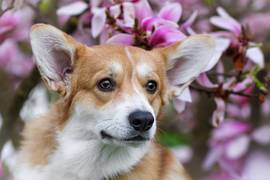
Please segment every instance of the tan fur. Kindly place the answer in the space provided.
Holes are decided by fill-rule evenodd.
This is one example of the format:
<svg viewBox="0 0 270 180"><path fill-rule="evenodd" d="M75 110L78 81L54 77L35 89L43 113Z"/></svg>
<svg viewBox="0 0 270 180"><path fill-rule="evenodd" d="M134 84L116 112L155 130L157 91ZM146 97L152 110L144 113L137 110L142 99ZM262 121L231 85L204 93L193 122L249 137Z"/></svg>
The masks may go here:
<svg viewBox="0 0 270 180"><path fill-rule="evenodd" d="M130 84L133 71L133 65L144 64L148 64L152 69L152 73L148 74L146 78L136 75L136 79L137 87L140 87L140 91L144 93L153 107L156 113L160 115L160 110L167 98L166 89L167 82L166 77L166 62L162 54L157 51L147 51L134 47L127 47L132 54L132 61L125 55L125 46L111 45L105 45L89 47L78 43L69 36L65 34L68 42L73 44L76 49L74 60L74 67L71 79L71 85L69 93L62 93L64 96L54 106L50 112L38 120L33 121L27 124L23 134L24 138L22 145L21 152L23 159L33 165L43 165L47 163L49 157L57 148L57 144L55 138L57 131L61 131L65 124L73 108L75 102L79 101L84 104L93 104L97 107L101 107L108 103L118 103L123 97L123 95L131 95L135 92ZM128 173L115 178L118 180L161 180L172 179L169 177L177 174L185 179L189 179L186 175L182 167L170 152L157 145L153 142L150 151L145 156L140 163L136 166ZM118 85L116 91L109 93L100 92L96 87L97 80L108 76L112 76ZM159 85L159 89L154 95L148 95L142 87L148 79L155 79ZM112 67L114 63L122 65L120 70L115 73ZM43 25L36 25L33 30L43 29ZM61 89L62 92L66 90Z"/></svg>

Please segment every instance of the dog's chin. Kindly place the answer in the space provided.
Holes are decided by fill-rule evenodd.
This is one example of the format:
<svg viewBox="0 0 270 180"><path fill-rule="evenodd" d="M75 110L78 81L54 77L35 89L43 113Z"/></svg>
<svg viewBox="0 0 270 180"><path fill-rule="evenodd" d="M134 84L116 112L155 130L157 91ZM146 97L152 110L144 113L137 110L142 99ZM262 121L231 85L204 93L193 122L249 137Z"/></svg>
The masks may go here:
<svg viewBox="0 0 270 180"><path fill-rule="evenodd" d="M104 131L102 131L100 132L102 140L102 141L107 144L111 144L123 146L128 146L126 145L133 146L138 146L143 145L150 141L151 139L150 137L141 135L137 135L123 138L116 137Z"/></svg>

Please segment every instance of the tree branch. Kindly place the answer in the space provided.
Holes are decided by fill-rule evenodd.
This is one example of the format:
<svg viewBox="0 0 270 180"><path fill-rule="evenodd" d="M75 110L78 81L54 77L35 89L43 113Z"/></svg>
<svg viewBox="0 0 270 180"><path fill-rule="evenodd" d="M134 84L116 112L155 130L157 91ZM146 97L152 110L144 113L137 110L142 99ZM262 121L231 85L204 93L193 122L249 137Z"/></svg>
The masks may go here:
<svg viewBox="0 0 270 180"><path fill-rule="evenodd" d="M192 85L191 84L190 88L196 91L202 92L207 94L210 95L221 97L228 97L230 95L234 95L246 97L250 98L253 97L260 97L256 94L248 94L241 91L237 91L222 89L218 87L219 88L209 88L200 86Z"/></svg>

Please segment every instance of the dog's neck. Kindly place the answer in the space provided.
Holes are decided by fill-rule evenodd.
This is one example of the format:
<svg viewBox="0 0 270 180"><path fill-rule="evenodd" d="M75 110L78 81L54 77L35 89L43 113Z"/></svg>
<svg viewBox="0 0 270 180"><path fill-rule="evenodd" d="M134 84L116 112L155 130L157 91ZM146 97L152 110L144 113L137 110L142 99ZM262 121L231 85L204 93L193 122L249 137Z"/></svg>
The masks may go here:
<svg viewBox="0 0 270 180"><path fill-rule="evenodd" d="M76 175L81 179L88 179L99 180L105 177L111 177L128 172L140 161L148 150L150 145L150 142L144 144L136 147L128 146L122 146L110 144L105 144L93 134L86 131L80 128L85 121L91 121L93 117L91 117L83 112L78 112L74 111L76 112L68 119L67 123L63 129L57 134L58 147L55 153L50 159L51 165L49 166L53 169L57 169L61 172L55 172L58 174L62 172L68 172L72 175Z"/></svg>

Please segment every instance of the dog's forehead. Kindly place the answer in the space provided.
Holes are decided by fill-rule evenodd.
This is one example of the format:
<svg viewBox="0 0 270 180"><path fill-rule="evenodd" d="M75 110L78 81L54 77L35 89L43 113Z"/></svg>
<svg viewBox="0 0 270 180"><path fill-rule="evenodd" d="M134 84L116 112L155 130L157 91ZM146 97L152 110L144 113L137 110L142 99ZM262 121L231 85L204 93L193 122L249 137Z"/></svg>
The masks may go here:
<svg viewBox="0 0 270 180"><path fill-rule="evenodd" d="M113 73L117 73L135 71L140 75L144 76L152 72L160 71L160 62L157 57L153 56L150 52L142 49L130 46L110 45L102 45L88 48L84 51L78 55L84 57L83 59L88 59L83 61L83 66L91 66L91 69L102 69L106 68Z"/></svg>

